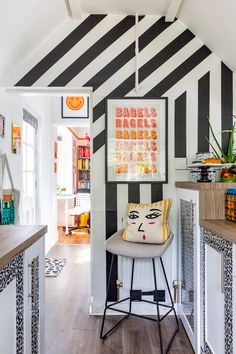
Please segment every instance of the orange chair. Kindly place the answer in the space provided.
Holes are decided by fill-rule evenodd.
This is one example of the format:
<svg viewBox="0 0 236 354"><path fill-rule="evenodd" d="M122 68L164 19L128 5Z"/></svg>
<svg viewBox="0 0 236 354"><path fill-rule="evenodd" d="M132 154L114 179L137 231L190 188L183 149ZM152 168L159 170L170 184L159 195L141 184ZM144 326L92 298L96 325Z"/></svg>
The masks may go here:
<svg viewBox="0 0 236 354"><path fill-rule="evenodd" d="M78 221L77 226L71 227L69 227L69 234L71 234L73 230L80 228L89 228L90 205L90 194L88 193L78 193L76 196L76 206L73 208L68 210L68 214L72 216L76 216L78 217Z"/></svg>

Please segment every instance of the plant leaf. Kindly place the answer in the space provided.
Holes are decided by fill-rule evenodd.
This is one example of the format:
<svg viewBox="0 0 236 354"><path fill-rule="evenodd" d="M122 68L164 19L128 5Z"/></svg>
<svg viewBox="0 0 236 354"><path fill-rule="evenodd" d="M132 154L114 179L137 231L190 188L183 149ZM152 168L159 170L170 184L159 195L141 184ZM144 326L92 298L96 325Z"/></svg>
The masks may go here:
<svg viewBox="0 0 236 354"><path fill-rule="evenodd" d="M216 142L217 146L220 151L222 150L216 137L212 128L209 118L207 117L208 122L210 130L215 142Z"/></svg>
<svg viewBox="0 0 236 354"><path fill-rule="evenodd" d="M233 126L230 130L228 145L227 157L227 161L231 163L233 162L235 158L233 152L234 142L234 138L235 122Z"/></svg>
<svg viewBox="0 0 236 354"><path fill-rule="evenodd" d="M227 157L224 152L219 143L215 135L209 119L207 116L207 118L210 130L212 134L214 141L215 141L218 148L221 153L221 157L223 157L226 163L227 159ZM208 139L207 139L209 143L215 152L217 151L213 148L213 147L211 143L210 143ZM216 155L219 156L219 154Z"/></svg>
<svg viewBox="0 0 236 354"><path fill-rule="evenodd" d="M222 158L214 147L210 142L208 138L206 137L205 137L207 141L212 148L215 154L215 156L221 159Z"/></svg>

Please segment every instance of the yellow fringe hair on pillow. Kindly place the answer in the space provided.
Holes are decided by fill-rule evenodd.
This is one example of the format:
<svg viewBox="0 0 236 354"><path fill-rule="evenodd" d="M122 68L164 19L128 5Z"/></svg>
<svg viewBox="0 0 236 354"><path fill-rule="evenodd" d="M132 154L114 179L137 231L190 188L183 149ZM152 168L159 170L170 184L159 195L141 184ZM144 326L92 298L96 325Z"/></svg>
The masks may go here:
<svg viewBox="0 0 236 354"><path fill-rule="evenodd" d="M172 203L172 199L168 198L158 202L147 204L140 204L128 203L128 217L127 224L124 231L123 236L123 240L131 242L149 243L158 244L162 244L166 243L169 237L170 233L170 229L168 223L168 219L170 210Z"/></svg>

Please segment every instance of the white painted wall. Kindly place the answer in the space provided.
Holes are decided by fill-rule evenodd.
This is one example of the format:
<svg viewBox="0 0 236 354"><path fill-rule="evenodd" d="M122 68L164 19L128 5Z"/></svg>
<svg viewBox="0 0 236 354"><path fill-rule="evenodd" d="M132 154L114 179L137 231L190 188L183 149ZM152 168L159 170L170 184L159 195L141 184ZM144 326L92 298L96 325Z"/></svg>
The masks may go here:
<svg viewBox="0 0 236 354"><path fill-rule="evenodd" d="M32 2L31 0L25 0L19 1L9 0L0 2L1 24L4 31L0 37L0 42L1 48L4 48L4 55L2 55L0 63L0 76L7 73L12 67L16 65L21 61L41 43L48 37L48 33L52 32L68 18L65 4L63 0L51 0L45 3L43 0L36 0Z"/></svg>
<svg viewBox="0 0 236 354"><path fill-rule="evenodd" d="M184 1L180 11L179 10L178 18L182 20L187 27L191 30L217 55L234 71L236 71L236 62L235 64L236 48L235 23L236 2L233 0L229 0L223 4L221 1L209 0L193 0L191 1Z"/></svg>
<svg viewBox="0 0 236 354"><path fill-rule="evenodd" d="M58 141L58 159L57 184L58 186L66 188L65 194L73 194L72 167L72 162L73 158L72 153L73 137L71 132L64 126L58 126L57 129L57 136L63 140ZM57 202L57 226L65 226L66 220L66 212L65 214L66 206L66 201L58 199ZM73 208L75 200L71 198L68 202L68 209ZM72 226L74 218L68 214L68 224Z"/></svg>
<svg viewBox="0 0 236 354"><path fill-rule="evenodd" d="M22 182L22 177L19 171L21 170L22 162L22 154L18 155L12 153L11 148L11 141L12 137L11 134L12 126L12 122L22 126L22 97L14 95L10 96L2 89L0 89L0 112L5 118L5 138L0 138L0 153L6 153L8 158L10 168L12 175L15 188L21 190ZM9 184L4 185L5 188L9 187Z"/></svg>
<svg viewBox="0 0 236 354"><path fill-rule="evenodd" d="M72 154L73 150L73 136L71 132L65 127L62 126L57 128L57 136L61 137L62 141L59 141L60 146L60 150L58 158L58 165L57 184L58 184L62 187L66 188L65 194L72 194L73 192L72 168L72 162L73 158Z"/></svg>

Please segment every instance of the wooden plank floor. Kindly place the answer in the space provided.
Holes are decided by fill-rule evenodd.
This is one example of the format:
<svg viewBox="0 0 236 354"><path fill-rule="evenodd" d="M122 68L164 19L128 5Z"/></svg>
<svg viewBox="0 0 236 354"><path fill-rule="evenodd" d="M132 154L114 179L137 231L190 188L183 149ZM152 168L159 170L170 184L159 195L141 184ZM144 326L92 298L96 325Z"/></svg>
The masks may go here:
<svg viewBox="0 0 236 354"><path fill-rule="evenodd" d="M101 316L88 316L89 306L89 286L90 282L89 275L89 245L55 245L48 255L55 257L63 257L67 258L67 262L60 275L56 278L46 278L46 345L45 354L155 354L159 354L159 343L156 324L153 322L132 317L128 320L104 342L100 340L99 335L101 323ZM172 346L171 354L192 354L193 352L182 326ZM174 326L173 318L167 318L163 323L163 334L165 344L168 339ZM107 323L108 326L118 321L119 316L109 316Z"/></svg>
<svg viewBox="0 0 236 354"><path fill-rule="evenodd" d="M76 232L70 235L66 236L66 234L62 229L62 227L58 227L58 240L57 244L60 245L64 245L68 244L69 245L74 244L72 245L86 244L90 244L90 236L87 230L76 230Z"/></svg>

